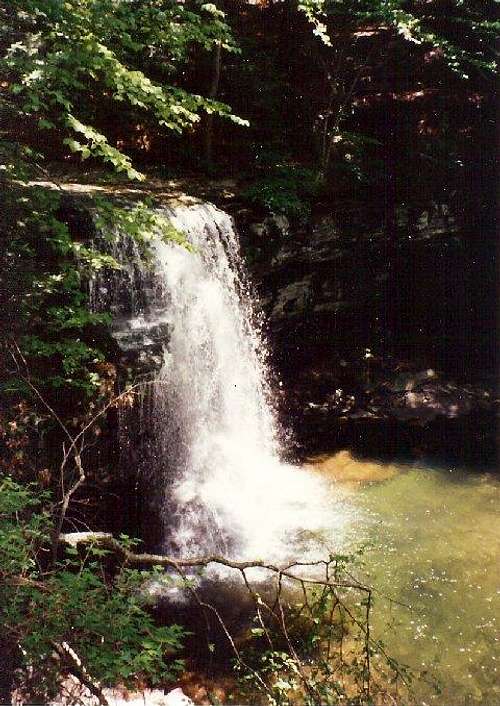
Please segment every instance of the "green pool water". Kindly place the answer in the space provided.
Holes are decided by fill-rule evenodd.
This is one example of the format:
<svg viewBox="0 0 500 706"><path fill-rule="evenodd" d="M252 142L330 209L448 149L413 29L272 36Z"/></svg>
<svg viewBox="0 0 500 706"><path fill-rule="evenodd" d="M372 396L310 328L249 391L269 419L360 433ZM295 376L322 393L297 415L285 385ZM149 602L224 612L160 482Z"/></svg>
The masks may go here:
<svg viewBox="0 0 500 706"><path fill-rule="evenodd" d="M500 526L499 519L500 484L497 477L486 473L473 473L458 469L402 466L397 476L384 482L364 486L352 495L352 502L371 519L356 529L357 539L367 540L371 545L364 555L364 565L360 570L376 589L376 605L373 615L373 633L384 641L389 653L415 670L414 703L423 705L462 706L468 705L495 706L500 703L500 662L498 624L500 620ZM436 693L431 683L436 678L442 693Z"/></svg>

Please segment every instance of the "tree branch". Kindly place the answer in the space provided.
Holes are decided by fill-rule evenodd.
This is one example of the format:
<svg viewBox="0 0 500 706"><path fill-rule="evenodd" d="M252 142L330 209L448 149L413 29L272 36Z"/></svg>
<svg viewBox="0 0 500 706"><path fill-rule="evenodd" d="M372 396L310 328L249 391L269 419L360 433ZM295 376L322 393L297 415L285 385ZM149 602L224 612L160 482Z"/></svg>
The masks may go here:
<svg viewBox="0 0 500 706"><path fill-rule="evenodd" d="M163 555L144 553L136 553L129 550L125 547L109 533L97 532L81 532L77 533L65 533L60 535L60 542L74 546L91 543L107 547L122 557L124 563L131 565L144 565L170 567L177 569L186 568L205 567L210 564L217 564L240 571L253 568L261 568L295 581L305 581L312 584L333 586L339 588L348 588L360 590L369 594L370 589L355 581L349 582L324 580L312 578L304 578L290 572L291 568L298 566L310 568L314 566L325 565L329 562L324 561L307 563L303 562L290 564L282 567L260 560L244 561L231 560L220 555L211 555L187 558L176 558Z"/></svg>

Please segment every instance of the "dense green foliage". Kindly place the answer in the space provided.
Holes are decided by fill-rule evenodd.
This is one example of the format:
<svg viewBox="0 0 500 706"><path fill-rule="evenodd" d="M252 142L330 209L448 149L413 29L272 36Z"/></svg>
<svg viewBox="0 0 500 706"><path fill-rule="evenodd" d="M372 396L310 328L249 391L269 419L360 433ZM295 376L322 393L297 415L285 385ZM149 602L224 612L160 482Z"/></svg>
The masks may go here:
<svg viewBox="0 0 500 706"><path fill-rule="evenodd" d="M245 195L249 201L264 208L268 211L275 214L283 214L293 218L306 218L310 212L310 203L318 191L314 173L309 169L285 165L278 165L270 168L267 176L258 179L246 190Z"/></svg>
<svg viewBox="0 0 500 706"><path fill-rule="evenodd" d="M12 120L22 120L28 129L36 126L40 130L57 130L62 133L65 144L84 159L93 156L99 157L130 178L141 178L128 157L108 141L98 126L105 110L121 111L133 108L138 120L151 119L164 128L179 132L199 121L199 111L214 112L236 119L225 105L188 92L175 85L175 73L186 60L192 45L197 44L208 50L219 42L226 50L236 51L223 15L213 4L194 3L189 9L182 4L150 2L133 3L110 0L89 0L85 2L61 2L57 0L16 0L3 9L2 44L7 48L0 67L8 82L8 90L1 99L3 108Z"/></svg>
<svg viewBox="0 0 500 706"><path fill-rule="evenodd" d="M305 74L313 89L306 83L298 85L302 100L298 101L293 80L290 99L305 118L311 137L313 159L322 178L333 176L337 181L371 183L385 178L379 167L390 158L388 141L395 145L402 130L405 140L417 140L411 147L411 159L421 163L420 168L444 169L448 172L458 170L464 132L456 106L456 96L462 94L464 103L471 99L466 93L474 88L482 92L493 79L495 70L494 38L499 28L492 2L408 2L404 0L392 0L388 2L313 1L300 4L319 38L316 42L299 49L303 61L308 62ZM385 134L382 124L374 126L363 114L384 95L384 108L390 114L389 137ZM434 110L439 112L438 124L429 116L427 107L419 114L418 101L437 92L442 95ZM403 112L396 104L415 101L412 115ZM408 164L404 173L418 179L418 167L412 172ZM408 129L418 115L420 122L408 136ZM292 56L292 70L298 69Z"/></svg>
<svg viewBox="0 0 500 706"><path fill-rule="evenodd" d="M58 693L65 668L61 661L61 649L68 645L84 665L91 665L91 676L104 684L135 684L138 679L146 677L153 683L174 678L184 664L175 656L181 648L184 631L177 625L157 627L147 610L147 597L140 589L147 580L154 580L159 573L124 569L115 575L105 572L106 550L91 546L81 553L75 548L67 548L65 557L53 564L48 560L54 529L48 496L32 485L20 485L5 475L0 482L0 607L2 614L3 650L9 642L16 645L19 686L28 699L47 700Z"/></svg>
<svg viewBox="0 0 500 706"><path fill-rule="evenodd" d="M417 44L425 44L441 50L447 65L454 71L458 71L463 78L468 78L467 66L490 71L495 70L495 63L489 51L485 51L484 43L493 40L498 29L498 23L494 19L494 12L489 16L488 10L493 11L492 6L474 0L444 3L432 2L428 3L410 2L406 0L381 0L375 3L368 0L337 0L330 2L323 0L299 0L298 7L315 27L315 34L320 37L325 45L332 46L332 38L329 33L328 22L334 19L339 20L344 28L347 22L352 26L373 22L377 24L383 23L389 28L393 28L404 40ZM446 26L441 20L446 12Z"/></svg>

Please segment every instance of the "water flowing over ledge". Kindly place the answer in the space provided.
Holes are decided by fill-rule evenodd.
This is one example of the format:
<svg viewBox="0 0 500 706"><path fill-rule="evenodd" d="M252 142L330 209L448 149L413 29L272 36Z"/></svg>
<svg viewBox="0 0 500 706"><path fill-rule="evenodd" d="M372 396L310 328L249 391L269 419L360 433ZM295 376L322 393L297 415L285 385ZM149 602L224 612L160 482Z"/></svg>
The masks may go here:
<svg viewBox="0 0 500 706"><path fill-rule="evenodd" d="M152 262L149 266L142 261L136 246L130 239L119 238L112 248L123 269L94 284L92 295L95 308L110 307L115 316L114 335L122 349L151 347L155 339L161 343L161 358L155 380L144 400L140 419L142 446L136 461L162 517L162 551L187 556L216 551L233 557L284 560L293 556L312 557L327 537L340 539L349 509L339 498L334 511L327 484L307 470L282 462L281 433L274 414L266 358L266 347L241 258L238 239L231 217L207 202L158 209L189 241L191 249L158 238L152 246ZM126 446L127 429L121 429L122 440Z"/></svg>

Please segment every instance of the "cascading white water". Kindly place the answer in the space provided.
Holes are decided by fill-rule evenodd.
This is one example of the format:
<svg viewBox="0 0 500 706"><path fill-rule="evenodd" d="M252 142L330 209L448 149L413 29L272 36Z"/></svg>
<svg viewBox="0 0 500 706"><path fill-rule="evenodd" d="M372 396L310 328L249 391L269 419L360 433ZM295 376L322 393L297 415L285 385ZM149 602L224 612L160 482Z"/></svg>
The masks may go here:
<svg viewBox="0 0 500 706"><path fill-rule="evenodd" d="M230 217L209 203L162 209L176 228L184 233L195 251L191 252L178 244L157 240L154 246L154 272L141 285L150 292L128 323L128 329L146 331L159 322L169 331L162 365L144 411L143 428L149 439L141 468L156 493L164 528L163 551L188 555L216 552L240 558L284 559L300 546L303 550L315 533L342 527L342 513L332 513L331 504L324 502L328 492L323 482L303 469L280 461L280 443L268 387L264 345L252 309L251 298L242 271L238 240ZM135 287L141 287L140 277L128 277ZM119 335L123 342L127 337L122 320Z"/></svg>
<svg viewBox="0 0 500 706"><path fill-rule="evenodd" d="M155 432L158 465L163 467L164 513L166 548L185 555L213 551L246 558L264 557L282 559L313 535L335 524L323 483L304 470L281 462L279 436L270 400L264 346L242 270L238 239L230 216L209 204L173 209L169 214L173 225L185 234L195 250L194 254L175 244L160 242L156 244L157 271L161 280L170 335L159 384L154 387L151 419Z"/></svg>

